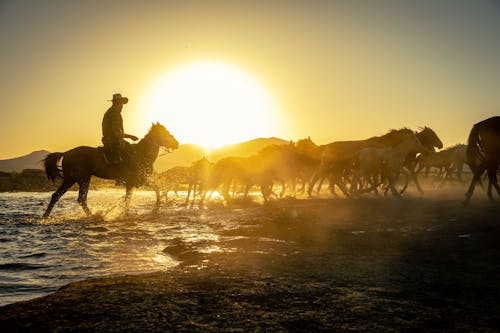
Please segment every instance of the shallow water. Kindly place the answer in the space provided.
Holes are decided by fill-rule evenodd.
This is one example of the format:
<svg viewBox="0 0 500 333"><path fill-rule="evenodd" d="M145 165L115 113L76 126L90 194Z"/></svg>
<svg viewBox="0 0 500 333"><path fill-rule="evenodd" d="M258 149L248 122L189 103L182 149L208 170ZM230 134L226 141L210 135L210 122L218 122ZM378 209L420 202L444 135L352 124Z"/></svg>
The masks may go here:
<svg viewBox="0 0 500 333"><path fill-rule="evenodd" d="M165 252L164 248L181 243L187 243L197 248L199 252L218 250L211 245L218 237L207 223L199 223L204 219L200 211L193 209L162 208L159 215L152 215L151 210L156 198L152 192L135 192L132 200L130 214L126 217L122 216L122 206L124 191L116 190L89 192L88 203L95 217L86 218L76 201L77 193L73 191L68 192L56 205L50 219L44 220L40 219L52 193L0 193L0 306L45 295L70 282L87 278L116 274L130 274L166 270L175 266L180 262Z"/></svg>

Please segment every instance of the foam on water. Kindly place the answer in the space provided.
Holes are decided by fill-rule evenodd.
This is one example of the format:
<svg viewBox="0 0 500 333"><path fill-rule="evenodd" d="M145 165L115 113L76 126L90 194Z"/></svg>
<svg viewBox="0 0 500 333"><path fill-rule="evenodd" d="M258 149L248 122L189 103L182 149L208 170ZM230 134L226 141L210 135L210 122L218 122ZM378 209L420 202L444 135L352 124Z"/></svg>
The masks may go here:
<svg viewBox="0 0 500 333"><path fill-rule="evenodd" d="M0 306L45 295L70 282L91 277L119 274L135 274L169 269L177 265L178 261L162 250L180 240L198 247L200 251L214 251L210 241L217 240L216 236L207 224L199 223L200 215L173 209L162 210L158 216L150 213L155 200L154 192L135 192L131 204L131 213L126 217L121 217L124 191L115 190L103 191L89 191L89 206L95 214L92 218L85 218L76 200L77 192L69 192L57 203L50 219L44 220L40 219L52 193L0 193Z"/></svg>

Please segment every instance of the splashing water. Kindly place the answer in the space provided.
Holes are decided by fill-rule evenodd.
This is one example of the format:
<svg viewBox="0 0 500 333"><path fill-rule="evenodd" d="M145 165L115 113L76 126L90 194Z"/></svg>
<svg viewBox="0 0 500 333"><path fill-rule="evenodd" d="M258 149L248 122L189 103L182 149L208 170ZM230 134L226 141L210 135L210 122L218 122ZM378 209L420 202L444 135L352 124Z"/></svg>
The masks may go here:
<svg viewBox="0 0 500 333"><path fill-rule="evenodd" d="M119 190L101 190L89 192L88 203L95 216L86 218L76 201L77 193L70 191L58 202L53 211L52 218L45 220L39 219L49 202L51 193L0 193L0 306L45 295L70 282L87 278L106 275L143 273L169 269L180 263L162 250L180 240L194 245L201 251L214 251L213 243L218 237L207 223L199 223L203 218L201 211L171 209L154 216L150 213L155 200L154 192L139 191L134 193L131 204L131 213L126 217L122 217L124 192Z"/></svg>

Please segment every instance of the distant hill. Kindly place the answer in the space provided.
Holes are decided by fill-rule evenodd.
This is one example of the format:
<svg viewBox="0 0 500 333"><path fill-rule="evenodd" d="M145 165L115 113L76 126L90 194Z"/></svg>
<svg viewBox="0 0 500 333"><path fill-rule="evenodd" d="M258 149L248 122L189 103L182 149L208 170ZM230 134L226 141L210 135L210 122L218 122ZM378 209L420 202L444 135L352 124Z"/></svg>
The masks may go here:
<svg viewBox="0 0 500 333"><path fill-rule="evenodd" d="M288 141L274 137L270 138L259 138L236 144L227 145L211 151L207 154L203 148L193 144L183 144L176 150L168 154L159 156L155 164L155 170L160 172L175 166L189 166L193 162L206 155L210 161L215 162L224 157L233 156L246 157L257 153L263 148L269 145L275 144L280 145L288 143ZM0 171L11 172L20 172L24 169L43 169L42 161L49 152L45 150L38 150L27 155L11 159L4 160L0 160Z"/></svg>
<svg viewBox="0 0 500 333"><path fill-rule="evenodd" d="M179 146L179 148L171 153L166 154L162 156L162 150L160 150L160 155L157 159L154 165L154 169L159 172L161 172L175 166L189 166L192 162L197 160L201 158L206 154L203 148L193 144L184 144Z"/></svg>
<svg viewBox="0 0 500 333"><path fill-rule="evenodd" d="M193 162L205 156L207 156L210 161L215 162L222 158L232 156L245 157L255 154L265 147L274 144L280 145L288 143L288 141L274 137L269 138L259 138L235 144L227 145L211 151L207 154L204 149L198 146L190 144L180 145L180 147L172 153L158 158L155 164L155 170L161 172L175 166L189 166Z"/></svg>
<svg viewBox="0 0 500 333"><path fill-rule="evenodd" d="M49 152L45 150L39 150L23 156L15 158L3 160L0 160L0 171L9 172L20 172L25 169L42 169L43 167L42 161L46 157Z"/></svg>
<svg viewBox="0 0 500 333"><path fill-rule="evenodd" d="M287 144L289 141L274 137L269 138L259 138L244 142L236 144L228 145L222 147L211 151L208 157L210 161L216 161L222 158L230 156L244 157L252 155L257 153L266 146L275 144L280 145Z"/></svg>

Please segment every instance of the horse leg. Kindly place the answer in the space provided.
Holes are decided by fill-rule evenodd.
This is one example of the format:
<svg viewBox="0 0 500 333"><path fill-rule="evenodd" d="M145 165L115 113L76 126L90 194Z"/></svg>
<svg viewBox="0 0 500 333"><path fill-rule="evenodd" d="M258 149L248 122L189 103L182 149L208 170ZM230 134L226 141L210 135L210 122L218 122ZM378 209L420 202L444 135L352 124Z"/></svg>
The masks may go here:
<svg viewBox="0 0 500 333"><path fill-rule="evenodd" d="M389 184L388 187L390 188L392 196L401 196L400 191L399 193L396 189L396 183L399 177L400 173L399 169L398 171L397 171L393 169L391 171L390 169L387 176Z"/></svg>
<svg viewBox="0 0 500 333"><path fill-rule="evenodd" d="M342 179L342 175L340 170L333 170L331 174L330 175L330 180L329 178L331 188L333 188L335 184L336 185L337 185L346 197L349 197L351 195Z"/></svg>
<svg viewBox="0 0 500 333"><path fill-rule="evenodd" d="M89 177L82 180L78 181L79 189L78 202L88 217L92 215L87 205L87 196L89 188L90 181L90 177Z"/></svg>
<svg viewBox="0 0 500 333"><path fill-rule="evenodd" d="M281 190L279 196L279 198L283 198L286 192L286 181L282 179L281 182Z"/></svg>
<svg viewBox="0 0 500 333"><path fill-rule="evenodd" d="M188 186L187 197L186 195L185 205L188 205L189 204L189 200L191 193L193 190L193 185L190 181L189 183ZM193 192L193 200L195 195Z"/></svg>
<svg viewBox="0 0 500 333"><path fill-rule="evenodd" d="M316 193L318 196L321 191L322 186L326 178L325 176L322 176L319 183L318 184L316 191ZM332 186L330 190L332 193L332 194L336 195L335 193L334 186Z"/></svg>
<svg viewBox="0 0 500 333"><path fill-rule="evenodd" d="M499 193L500 195L500 191L499 186L497 180L496 171L497 173L497 166L492 167L488 168L487 173L488 171L488 181L489 179L488 186L488 190L487 192L489 200L492 202L494 201L492 191L492 186L494 186L498 194Z"/></svg>
<svg viewBox="0 0 500 333"><path fill-rule="evenodd" d="M43 218L48 218L55 204L65 193L74 183L74 181L64 179L63 182L56 191L52 194L50 203L49 204L44 214L43 213Z"/></svg>
<svg viewBox="0 0 500 333"><path fill-rule="evenodd" d="M461 162L457 167L457 177L460 182L463 183L462 174L463 169L463 165Z"/></svg>
<svg viewBox="0 0 500 333"><path fill-rule="evenodd" d="M473 177L466 193L465 192L465 197L466 197L463 203L465 206L469 203L474 191L475 187L477 183L480 183L482 174L483 173L485 169L483 167L479 167L476 171L473 171Z"/></svg>
<svg viewBox="0 0 500 333"><path fill-rule="evenodd" d="M160 188L156 183L152 182L149 183L149 184L153 189L155 191L156 199L155 205L153 209L153 213L155 214L158 213L161 205L161 193Z"/></svg>
<svg viewBox="0 0 500 333"><path fill-rule="evenodd" d="M423 194L424 192L418 180L418 173L411 170L408 170L411 178L415 184L419 193ZM407 186L406 187L405 185L404 190L406 190ZM404 191L401 192L401 193L402 194Z"/></svg>
<svg viewBox="0 0 500 333"><path fill-rule="evenodd" d="M497 179L496 174L496 170L494 173L495 176L494 177L493 187L494 186L496 190L498 195L500 196L500 189Z"/></svg>
<svg viewBox="0 0 500 333"><path fill-rule="evenodd" d="M126 184L125 204L124 212L126 216L127 215L128 215L130 205L131 195L132 197L133 187L130 185Z"/></svg>
<svg viewBox="0 0 500 333"><path fill-rule="evenodd" d="M308 196L310 197L312 196L312 192L317 181L320 180L322 173L322 169L321 169L314 173L314 174L311 180L310 181L309 187L307 191Z"/></svg>

